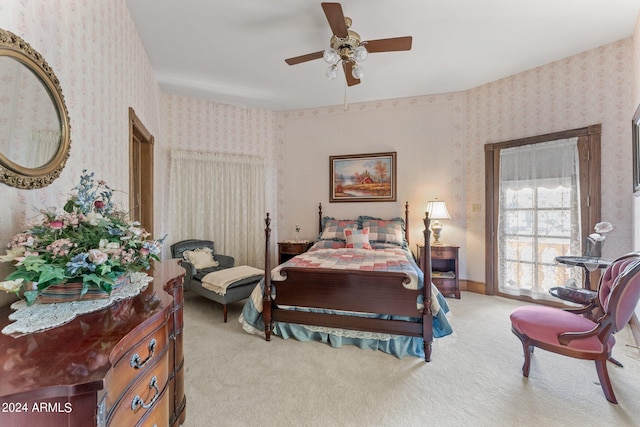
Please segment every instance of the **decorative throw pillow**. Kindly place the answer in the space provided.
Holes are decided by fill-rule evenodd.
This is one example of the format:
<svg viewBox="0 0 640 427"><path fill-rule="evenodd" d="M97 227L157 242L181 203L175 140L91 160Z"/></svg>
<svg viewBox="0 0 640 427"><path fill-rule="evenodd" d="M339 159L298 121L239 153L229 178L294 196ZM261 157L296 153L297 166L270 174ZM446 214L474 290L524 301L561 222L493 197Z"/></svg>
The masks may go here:
<svg viewBox="0 0 640 427"><path fill-rule="evenodd" d="M356 229L348 228L344 230L344 234L346 242L346 248L372 249L369 240L369 228L364 228L360 230Z"/></svg>
<svg viewBox="0 0 640 427"><path fill-rule="evenodd" d="M370 235L369 237L371 241L389 243L401 246L405 246L404 233L404 222L402 219L396 218L389 220L374 219L370 218L365 219L363 218L361 222L362 228L368 227L370 230Z"/></svg>
<svg viewBox="0 0 640 427"><path fill-rule="evenodd" d="M184 259L194 265L197 270L210 267L216 267L220 264L214 259L213 254L211 249L207 247L204 247L189 251L185 251L183 254Z"/></svg>
<svg viewBox="0 0 640 427"><path fill-rule="evenodd" d="M357 229L357 220L337 220L326 216L323 220L323 231L320 237L320 240L344 240L344 230L347 228L352 228Z"/></svg>

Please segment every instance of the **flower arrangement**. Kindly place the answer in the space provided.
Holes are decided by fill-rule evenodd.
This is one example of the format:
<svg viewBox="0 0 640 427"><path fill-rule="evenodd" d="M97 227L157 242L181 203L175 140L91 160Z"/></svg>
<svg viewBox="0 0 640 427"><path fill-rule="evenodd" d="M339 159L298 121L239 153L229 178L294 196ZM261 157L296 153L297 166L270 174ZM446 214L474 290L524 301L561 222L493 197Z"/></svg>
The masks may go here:
<svg viewBox="0 0 640 427"><path fill-rule="evenodd" d="M94 181L94 174L83 170L79 184L74 188L75 192L66 202L61 213L50 210L41 210L42 221L28 230L14 236L8 244L7 254L0 257L1 262L13 262L16 268L0 285L1 290L18 294L22 291L27 304L31 305L42 291L53 285L82 282L82 296L91 288L96 288L110 294L113 286L120 277L129 272L148 270L152 260L158 260L163 239L155 240L150 239L150 233L143 229L138 222L129 222L127 213L116 209L112 201L113 192L103 180Z"/></svg>

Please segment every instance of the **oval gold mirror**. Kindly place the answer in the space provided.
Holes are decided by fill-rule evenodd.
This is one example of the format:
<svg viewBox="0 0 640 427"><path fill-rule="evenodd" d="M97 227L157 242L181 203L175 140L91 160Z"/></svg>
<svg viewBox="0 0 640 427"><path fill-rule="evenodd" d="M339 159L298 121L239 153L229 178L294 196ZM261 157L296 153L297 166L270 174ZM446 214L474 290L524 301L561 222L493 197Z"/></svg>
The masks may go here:
<svg viewBox="0 0 640 427"><path fill-rule="evenodd" d="M0 29L0 182L19 188L33 189L47 186L57 178L64 167L69 156L70 144L70 127L68 113L58 79L42 56L20 37L8 31Z"/></svg>

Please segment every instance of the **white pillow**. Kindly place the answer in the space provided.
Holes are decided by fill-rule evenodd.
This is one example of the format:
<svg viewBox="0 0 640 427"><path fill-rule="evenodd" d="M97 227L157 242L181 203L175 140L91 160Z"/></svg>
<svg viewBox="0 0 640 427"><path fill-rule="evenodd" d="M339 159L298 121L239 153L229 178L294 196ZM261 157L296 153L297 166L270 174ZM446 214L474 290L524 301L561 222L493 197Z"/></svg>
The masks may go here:
<svg viewBox="0 0 640 427"><path fill-rule="evenodd" d="M344 230L344 234L346 242L346 248L372 249L369 239L369 228L365 228L360 230L357 229L347 228Z"/></svg>
<svg viewBox="0 0 640 427"><path fill-rule="evenodd" d="M201 269L211 267L216 267L220 264L214 259L211 248L205 247L189 251L185 251L183 254L184 259L194 265L196 269Z"/></svg>

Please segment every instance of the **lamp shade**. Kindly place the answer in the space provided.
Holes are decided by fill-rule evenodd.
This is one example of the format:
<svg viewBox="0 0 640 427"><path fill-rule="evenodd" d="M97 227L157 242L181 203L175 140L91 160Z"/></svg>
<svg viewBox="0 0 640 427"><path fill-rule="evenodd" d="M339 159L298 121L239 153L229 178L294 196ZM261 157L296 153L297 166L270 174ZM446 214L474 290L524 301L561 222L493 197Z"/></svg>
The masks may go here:
<svg viewBox="0 0 640 427"><path fill-rule="evenodd" d="M429 201L427 204L427 211L429 214L429 218L436 220L443 219L449 219L451 218L444 201L439 201Z"/></svg>

